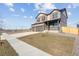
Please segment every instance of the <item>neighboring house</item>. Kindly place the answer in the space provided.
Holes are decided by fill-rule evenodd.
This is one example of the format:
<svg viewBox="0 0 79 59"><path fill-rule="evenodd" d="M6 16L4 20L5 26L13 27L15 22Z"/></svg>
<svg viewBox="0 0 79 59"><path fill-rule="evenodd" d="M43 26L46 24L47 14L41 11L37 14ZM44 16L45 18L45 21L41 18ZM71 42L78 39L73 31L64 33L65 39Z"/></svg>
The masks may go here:
<svg viewBox="0 0 79 59"><path fill-rule="evenodd" d="M62 26L67 26L67 18L68 18L66 9L65 8L60 10L59 9L55 9L48 14L43 13L39 13L36 17L37 20L36 23L32 24L32 31L38 31L51 30L55 30L59 31Z"/></svg>
<svg viewBox="0 0 79 59"><path fill-rule="evenodd" d="M77 28L79 28L79 24L77 24Z"/></svg>

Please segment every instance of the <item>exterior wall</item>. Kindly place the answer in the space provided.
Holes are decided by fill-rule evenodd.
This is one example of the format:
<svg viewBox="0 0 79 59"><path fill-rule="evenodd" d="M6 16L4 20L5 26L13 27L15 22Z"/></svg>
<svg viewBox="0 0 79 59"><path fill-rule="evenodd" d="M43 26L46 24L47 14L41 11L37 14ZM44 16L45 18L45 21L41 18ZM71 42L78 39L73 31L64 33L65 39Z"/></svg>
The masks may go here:
<svg viewBox="0 0 79 59"><path fill-rule="evenodd" d="M61 13L59 11L56 10L54 11L50 14L51 21L52 20L61 18ZM54 16L56 12L57 13L57 17L53 17L53 14Z"/></svg>
<svg viewBox="0 0 79 59"><path fill-rule="evenodd" d="M38 24L32 25L32 31L41 31L45 30L44 25L44 23L40 23L42 24Z"/></svg>
<svg viewBox="0 0 79 59"><path fill-rule="evenodd" d="M52 13L48 15L46 20L49 21L47 20L52 20L61 18L61 15L59 11L53 11ZM57 13L57 15L59 17L55 18L53 17L54 13Z"/></svg>
<svg viewBox="0 0 79 59"><path fill-rule="evenodd" d="M59 20L61 19L56 19L58 20L53 20L45 22L46 26L47 24L47 29L50 30L59 30L57 31L61 30L58 28L60 28L59 23L60 25Z"/></svg>
<svg viewBox="0 0 79 59"><path fill-rule="evenodd" d="M36 27L36 31L43 31L44 29L44 25L40 26L38 26Z"/></svg>
<svg viewBox="0 0 79 59"><path fill-rule="evenodd" d="M48 27L45 23L44 25L44 29L47 30L48 30Z"/></svg>
<svg viewBox="0 0 79 59"><path fill-rule="evenodd" d="M50 25L50 30L59 30L59 26L58 25L54 26Z"/></svg>
<svg viewBox="0 0 79 59"><path fill-rule="evenodd" d="M75 28L65 27L60 28L62 29L62 32L67 33L79 35L79 29L77 28Z"/></svg>
<svg viewBox="0 0 79 59"><path fill-rule="evenodd" d="M60 25L59 20L61 19L56 19L58 20L54 20L52 24L50 26L50 30L60 30L59 27L60 29L59 23Z"/></svg>
<svg viewBox="0 0 79 59"><path fill-rule="evenodd" d="M63 26L67 26L67 20L65 12L62 12L58 10L55 10L49 14L39 14L37 17L37 22L36 23L38 24L32 25L33 32L34 31L38 31L49 30L50 27L50 30L60 30L58 31L62 30L61 27ZM54 21L54 20L58 20L60 22L57 22L57 25L52 25L56 23L53 22L52 22L53 24L48 25L50 24L45 24L45 22L49 22ZM43 20L42 16L43 17L44 15L45 18L43 22ZM39 20L39 21L38 22L38 20Z"/></svg>
<svg viewBox="0 0 79 59"><path fill-rule="evenodd" d="M38 21L35 23L44 22L43 21L42 19L43 15L45 18L45 22L47 20L47 16L44 14L40 14L37 18L37 20L39 19L39 22Z"/></svg>
<svg viewBox="0 0 79 59"><path fill-rule="evenodd" d="M67 26L67 19L63 13L61 15L61 26Z"/></svg>
<svg viewBox="0 0 79 59"><path fill-rule="evenodd" d="M51 15L48 15L47 18L47 20L51 20Z"/></svg>

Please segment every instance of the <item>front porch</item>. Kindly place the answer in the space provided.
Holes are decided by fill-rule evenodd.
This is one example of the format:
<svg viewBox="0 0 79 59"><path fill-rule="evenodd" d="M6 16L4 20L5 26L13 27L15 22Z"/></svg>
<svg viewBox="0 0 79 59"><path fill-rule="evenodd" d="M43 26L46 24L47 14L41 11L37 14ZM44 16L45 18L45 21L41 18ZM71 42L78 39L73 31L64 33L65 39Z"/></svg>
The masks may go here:
<svg viewBox="0 0 79 59"><path fill-rule="evenodd" d="M60 19L55 19L57 20L52 20L43 22L37 23L33 25L32 26L32 30L37 32L46 31L44 30L51 31L59 31L60 29Z"/></svg>
<svg viewBox="0 0 79 59"><path fill-rule="evenodd" d="M60 29L60 19L55 19L57 20L52 20L44 22L45 24L45 30L55 30L59 31Z"/></svg>

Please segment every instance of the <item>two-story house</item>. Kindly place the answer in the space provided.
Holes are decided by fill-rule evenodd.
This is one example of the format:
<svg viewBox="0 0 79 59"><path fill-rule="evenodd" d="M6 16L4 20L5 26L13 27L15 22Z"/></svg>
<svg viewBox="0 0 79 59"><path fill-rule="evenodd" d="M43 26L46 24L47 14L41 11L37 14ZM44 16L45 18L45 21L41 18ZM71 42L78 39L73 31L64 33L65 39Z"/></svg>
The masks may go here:
<svg viewBox="0 0 79 59"><path fill-rule="evenodd" d="M32 31L38 31L51 30L55 30L59 31L62 26L67 26L67 18L68 18L66 9L65 8L60 10L59 9L55 9L48 14L43 13L39 13L36 17L37 20L36 23L32 24Z"/></svg>

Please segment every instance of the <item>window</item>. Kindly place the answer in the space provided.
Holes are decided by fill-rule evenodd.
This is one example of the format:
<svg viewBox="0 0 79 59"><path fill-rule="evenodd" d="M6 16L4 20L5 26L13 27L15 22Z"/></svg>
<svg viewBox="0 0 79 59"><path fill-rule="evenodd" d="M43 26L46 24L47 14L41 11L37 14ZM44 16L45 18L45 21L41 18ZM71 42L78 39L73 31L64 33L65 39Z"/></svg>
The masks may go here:
<svg viewBox="0 0 79 59"><path fill-rule="evenodd" d="M38 17L37 22L40 22L40 18L39 19Z"/></svg>
<svg viewBox="0 0 79 59"><path fill-rule="evenodd" d="M56 12L54 13L53 14L53 19L57 19L58 17L58 13Z"/></svg>
<svg viewBox="0 0 79 59"><path fill-rule="evenodd" d="M45 21L45 16L42 16L42 21Z"/></svg>
<svg viewBox="0 0 79 59"><path fill-rule="evenodd" d="M44 21L45 21L45 16L40 16L42 17L37 18L37 22Z"/></svg>

